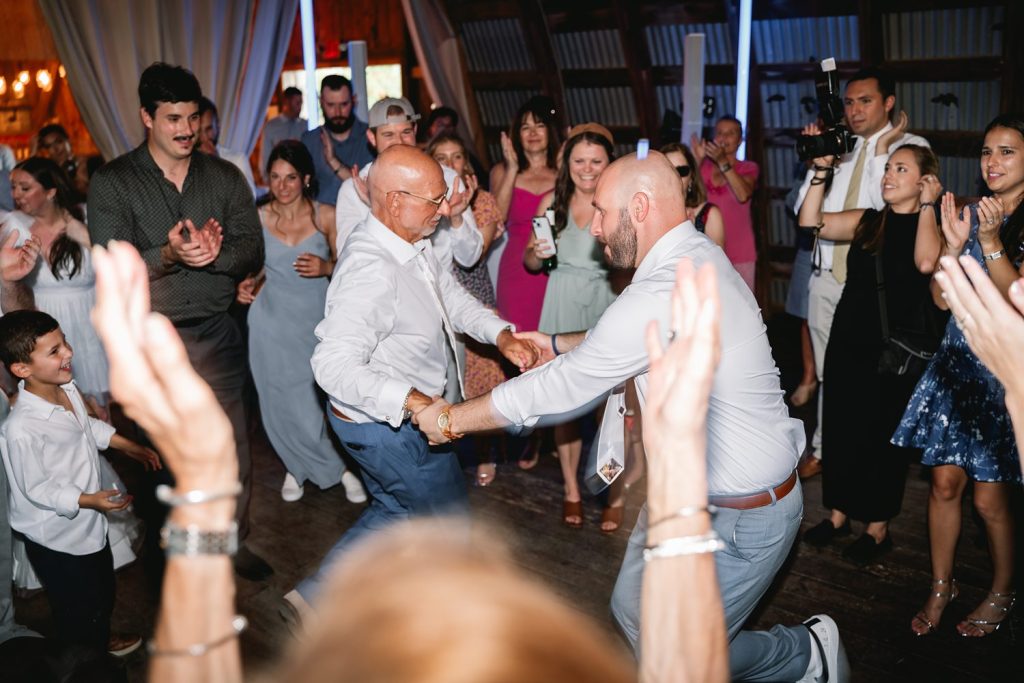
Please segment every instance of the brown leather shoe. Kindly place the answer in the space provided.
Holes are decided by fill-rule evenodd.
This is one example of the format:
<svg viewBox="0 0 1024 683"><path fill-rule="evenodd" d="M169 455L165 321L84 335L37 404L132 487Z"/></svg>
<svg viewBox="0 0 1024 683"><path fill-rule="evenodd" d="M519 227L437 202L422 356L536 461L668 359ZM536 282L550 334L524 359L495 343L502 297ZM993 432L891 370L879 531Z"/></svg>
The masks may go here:
<svg viewBox="0 0 1024 683"><path fill-rule="evenodd" d="M805 480L813 477L821 473L822 469L822 464L820 459L813 456L814 455L809 453L800 460L797 470L800 480Z"/></svg>

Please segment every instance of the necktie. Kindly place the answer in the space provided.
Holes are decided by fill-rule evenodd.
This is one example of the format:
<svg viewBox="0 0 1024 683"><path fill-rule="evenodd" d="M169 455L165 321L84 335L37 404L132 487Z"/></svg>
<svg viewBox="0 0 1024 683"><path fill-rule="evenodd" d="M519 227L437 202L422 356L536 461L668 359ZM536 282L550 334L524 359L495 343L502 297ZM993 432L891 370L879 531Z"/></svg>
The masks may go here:
<svg viewBox="0 0 1024 683"><path fill-rule="evenodd" d="M442 325L448 347L445 351L448 359L454 359L457 378L461 394L465 397L465 390L463 384L463 374L459 363L458 354L456 353L455 332L444 305L439 286L428 263L425 250L419 253L415 259L429 286L428 290L441 316Z"/></svg>
<svg viewBox="0 0 1024 683"><path fill-rule="evenodd" d="M844 211L860 208L858 204L862 177L867 153L868 144L866 138L862 143L850 180L843 207ZM850 246L848 242L835 244L833 253L832 270L833 276L839 283L845 283L847 276L847 257Z"/></svg>

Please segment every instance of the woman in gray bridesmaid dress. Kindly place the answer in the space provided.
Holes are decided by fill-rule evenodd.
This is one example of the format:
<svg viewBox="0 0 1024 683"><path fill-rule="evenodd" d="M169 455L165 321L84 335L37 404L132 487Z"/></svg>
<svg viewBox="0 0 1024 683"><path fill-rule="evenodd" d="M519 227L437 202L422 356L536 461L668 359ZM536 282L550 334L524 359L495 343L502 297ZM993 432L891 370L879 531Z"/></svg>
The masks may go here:
<svg viewBox="0 0 1024 683"><path fill-rule="evenodd" d="M238 302L251 305L248 314L249 336L249 362L258 393L263 426L272 445L288 471L281 492L283 499L292 503L303 496L303 484L308 480L323 489L343 482L348 500L363 503L367 497L359 479L349 471L329 436L324 413L324 400L313 377L310 361L316 342L313 329L323 318L325 298L334 263L335 225L334 208L313 202L315 173L312 159L304 146L296 141L282 141L271 152L266 170L271 192L259 208L266 250L264 270L242 282L238 289Z"/></svg>

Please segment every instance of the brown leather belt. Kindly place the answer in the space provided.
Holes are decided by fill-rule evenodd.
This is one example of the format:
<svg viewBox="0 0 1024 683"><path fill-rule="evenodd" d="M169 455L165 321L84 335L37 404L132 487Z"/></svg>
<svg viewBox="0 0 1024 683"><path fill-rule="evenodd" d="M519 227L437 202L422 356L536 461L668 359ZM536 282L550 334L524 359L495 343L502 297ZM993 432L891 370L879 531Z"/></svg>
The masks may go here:
<svg viewBox="0 0 1024 683"><path fill-rule="evenodd" d="M339 411L333 404L330 404L330 408L332 413L342 421L351 422L355 422L352 420L344 414Z"/></svg>
<svg viewBox="0 0 1024 683"><path fill-rule="evenodd" d="M797 472L795 471L782 483L773 489L752 494L739 496L709 495L708 502L713 505L725 508L744 510L757 508L769 505L778 500L782 499L792 491L797 481Z"/></svg>

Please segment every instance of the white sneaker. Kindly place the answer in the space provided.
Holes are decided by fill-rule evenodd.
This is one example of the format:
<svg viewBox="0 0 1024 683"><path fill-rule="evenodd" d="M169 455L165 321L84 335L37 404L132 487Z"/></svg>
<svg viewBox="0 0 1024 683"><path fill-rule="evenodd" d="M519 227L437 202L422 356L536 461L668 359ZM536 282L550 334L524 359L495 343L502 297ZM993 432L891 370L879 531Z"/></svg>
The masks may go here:
<svg viewBox="0 0 1024 683"><path fill-rule="evenodd" d="M284 501L289 502L295 502L301 499L304 493L304 488L297 481L291 473L287 473L281 490L281 496Z"/></svg>
<svg viewBox="0 0 1024 683"><path fill-rule="evenodd" d="M365 503L367 500L367 494L359 478L348 469L342 474L341 482L345 489L347 500L353 503Z"/></svg>
<svg viewBox="0 0 1024 683"><path fill-rule="evenodd" d="M808 629L811 640L812 652L811 660L805 675L796 683L847 683L850 679L850 670L848 660L839 633L838 626L829 615L818 614L802 623Z"/></svg>

